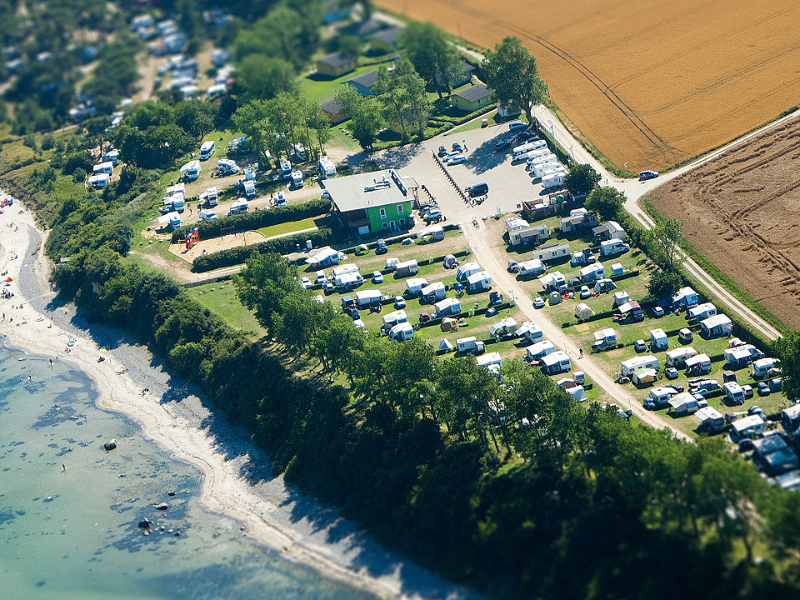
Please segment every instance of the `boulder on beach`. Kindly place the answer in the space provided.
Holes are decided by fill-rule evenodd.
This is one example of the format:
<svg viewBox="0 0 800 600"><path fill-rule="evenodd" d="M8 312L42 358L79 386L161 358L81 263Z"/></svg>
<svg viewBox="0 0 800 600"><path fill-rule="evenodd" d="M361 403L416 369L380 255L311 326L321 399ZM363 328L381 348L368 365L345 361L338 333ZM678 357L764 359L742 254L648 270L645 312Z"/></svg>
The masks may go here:
<svg viewBox="0 0 800 600"><path fill-rule="evenodd" d="M106 451L110 451L116 448L117 447L117 443L116 439L112 439L104 443L104 448Z"/></svg>
<svg viewBox="0 0 800 600"><path fill-rule="evenodd" d="M160 502L162 503L158 503L154 504L154 508L157 510L167 510L169 505L165 502Z"/></svg>

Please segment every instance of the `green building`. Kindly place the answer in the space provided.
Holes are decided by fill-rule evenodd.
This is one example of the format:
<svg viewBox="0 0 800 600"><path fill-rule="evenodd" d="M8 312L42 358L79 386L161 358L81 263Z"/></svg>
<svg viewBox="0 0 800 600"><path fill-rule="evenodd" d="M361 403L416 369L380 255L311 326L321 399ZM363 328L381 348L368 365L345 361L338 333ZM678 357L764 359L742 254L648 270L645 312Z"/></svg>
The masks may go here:
<svg viewBox="0 0 800 600"><path fill-rule="evenodd" d="M324 186L334 205L334 211L343 226L360 235L384 232L397 232L410 229L413 225L412 202L416 200L416 182L411 178L403 178L393 169L323 180Z"/></svg>
<svg viewBox="0 0 800 600"><path fill-rule="evenodd" d="M454 107L466 111L473 112L490 104L491 91L484 84L477 84L457 91L451 94L451 99Z"/></svg>

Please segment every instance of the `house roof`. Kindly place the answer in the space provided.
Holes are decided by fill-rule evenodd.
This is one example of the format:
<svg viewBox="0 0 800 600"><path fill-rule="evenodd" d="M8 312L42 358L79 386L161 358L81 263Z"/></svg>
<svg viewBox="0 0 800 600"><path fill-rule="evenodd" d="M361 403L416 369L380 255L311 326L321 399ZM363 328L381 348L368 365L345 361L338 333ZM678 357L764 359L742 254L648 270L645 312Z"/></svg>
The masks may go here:
<svg viewBox="0 0 800 600"><path fill-rule="evenodd" d="M372 33L368 37L369 40L381 42L388 45L393 45L397 43L401 28L397 27L394 27Z"/></svg>
<svg viewBox="0 0 800 600"><path fill-rule="evenodd" d="M320 107L324 111L329 114L336 115L340 114L342 110L342 106L340 102L335 98L318 103Z"/></svg>
<svg viewBox="0 0 800 600"><path fill-rule="evenodd" d="M469 102L476 102L491 95L491 91L483 84L479 84L454 92L453 95L458 96Z"/></svg>
<svg viewBox="0 0 800 600"><path fill-rule="evenodd" d="M337 68L356 60L356 56L352 54L341 52L335 52L318 59L317 63L322 63L332 68Z"/></svg>
<svg viewBox="0 0 800 600"><path fill-rule="evenodd" d="M345 83L357 83L366 88L370 90L377 81L378 74L377 70L372 70L352 78L346 81Z"/></svg>
<svg viewBox="0 0 800 600"><path fill-rule="evenodd" d="M371 17L365 21L354 23L346 28L344 32L350 35L356 35L362 37L364 37L381 29L384 27L383 23L373 17Z"/></svg>
<svg viewBox="0 0 800 600"><path fill-rule="evenodd" d="M337 209L343 213L370 208L402 203L410 200L410 196L403 193L392 175L394 170L383 170L380 171L330 179L325 181L325 187ZM366 190L374 185L375 189ZM384 180L389 184L384 184Z"/></svg>

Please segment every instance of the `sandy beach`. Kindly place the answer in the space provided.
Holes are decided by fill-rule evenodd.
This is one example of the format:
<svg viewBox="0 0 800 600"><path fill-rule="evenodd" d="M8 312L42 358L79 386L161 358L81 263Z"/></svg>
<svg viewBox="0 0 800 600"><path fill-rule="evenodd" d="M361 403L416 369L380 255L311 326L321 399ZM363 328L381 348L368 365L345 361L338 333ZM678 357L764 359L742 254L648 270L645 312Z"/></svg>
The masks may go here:
<svg viewBox="0 0 800 600"><path fill-rule="evenodd" d="M33 216L18 202L0 214L0 272L13 279L6 288L15 296L0 300L0 331L8 344L29 352L69 362L93 378L99 395L98 406L129 415L141 425L143 434L176 458L193 465L204 474L201 502L210 511L236 519L243 533L280 552L285 558L314 567L325 577L336 579L382 598L466 600L479 597L389 553L353 523L341 518L337 511L304 496L269 471L269 459L251 444L244 433L226 424L221 416L210 413L184 383L169 376L145 347L133 345L119 330L86 324L69 305L61 306L48 281L51 265L43 254L43 234L35 228ZM69 337L77 339L67 353Z"/></svg>

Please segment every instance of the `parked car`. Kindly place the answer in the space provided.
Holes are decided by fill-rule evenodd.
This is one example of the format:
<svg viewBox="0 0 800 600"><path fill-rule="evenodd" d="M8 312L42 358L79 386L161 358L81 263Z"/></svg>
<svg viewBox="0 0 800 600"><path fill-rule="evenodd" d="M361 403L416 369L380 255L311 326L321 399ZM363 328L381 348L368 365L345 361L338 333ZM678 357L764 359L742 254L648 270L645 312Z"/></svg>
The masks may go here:
<svg viewBox="0 0 800 600"><path fill-rule="evenodd" d="M514 121L509 123L509 130L513 130L511 131L522 129L526 129L528 125L521 121Z"/></svg>
<svg viewBox="0 0 800 600"><path fill-rule="evenodd" d="M459 143L455 141L452 145L452 151L454 152L461 153L465 150L463 150L463 146Z"/></svg>
<svg viewBox="0 0 800 600"><path fill-rule="evenodd" d="M678 378L679 374L678 370L676 368L672 367L667 367L665 370L665 377L670 380L673 380Z"/></svg>
<svg viewBox="0 0 800 600"><path fill-rule="evenodd" d="M545 304L544 300L540 297L536 297L535 299L534 297L533 304L534 308L538 309L542 308L546 305Z"/></svg>
<svg viewBox="0 0 800 600"><path fill-rule="evenodd" d="M660 306L656 306L653 310L653 313L654 317L659 318L664 317L665 313L664 309Z"/></svg>
<svg viewBox="0 0 800 600"><path fill-rule="evenodd" d="M406 307L406 303L405 299L401 296L396 296L395 298L394 305L395 309L399 310Z"/></svg>
<svg viewBox="0 0 800 600"><path fill-rule="evenodd" d="M590 297L592 293L588 286L583 285L580 289L580 299L585 299Z"/></svg>
<svg viewBox="0 0 800 600"><path fill-rule="evenodd" d="M763 420L767 421L767 416L765 412L761 407L755 405L750 407L747 411L748 415L756 415L760 416Z"/></svg>
<svg viewBox="0 0 800 600"><path fill-rule="evenodd" d="M659 173L655 171L650 170L646 170L641 172L640 171L639 178L640 181L644 181L655 178L659 176Z"/></svg>
<svg viewBox="0 0 800 600"><path fill-rule="evenodd" d="M442 158L445 157L448 153L448 151L445 146L440 146L438 150L438 157Z"/></svg>
<svg viewBox="0 0 800 600"><path fill-rule="evenodd" d="M316 274L316 284L319 285L324 285L326 282L326 277L324 271L317 271Z"/></svg>
<svg viewBox="0 0 800 600"><path fill-rule="evenodd" d="M636 352L642 352L646 351L647 347L646 343L643 339L639 339L634 342L634 348Z"/></svg>
<svg viewBox="0 0 800 600"><path fill-rule="evenodd" d="M766 382L762 381L758 383L757 391L760 396L765 396L770 395L771 391L769 386Z"/></svg>
<svg viewBox="0 0 800 600"><path fill-rule="evenodd" d="M442 212L438 209L433 209L423 214L423 219L429 224L433 222L438 222L442 217Z"/></svg>
<svg viewBox="0 0 800 600"><path fill-rule="evenodd" d="M384 280L382 273L379 271L374 271L372 275L372 281L377 284L382 283Z"/></svg>
<svg viewBox="0 0 800 600"><path fill-rule="evenodd" d="M377 255L379 255L387 253L388 251L385 240L381 239L378 239L376 245L376 249L375 251Z"/></svg>
<svg viewBox="0 0 800 600"><path fill-rule="evenodd" d="M538 139L536 135L533 132L525 130L527 131L523 131L516 136L517 140L521 142Z"/></svg>
<svg viewBox="0 0 800 600"><path fill-rule="evenodd" d="M460 164L466 162L466 157L462 154L458 154L449 157L446 162L449 166Z"/></svg>
<svg viewBox="0 0 800 600"><path fill-rule="evenodd" d="M494 146L494 150L498 152L505 150L511 147L513 143L509 140L498 141Z"/></svg>
<svg viewBox="0 0 800 600"><path fill-rule="evenodd" d="M488 194L489 189L488 184L484 183L479 183L472 186L465 187L465 192L471 197L475 197L482 196Z"/></svg>
<svg viewBox="0 0 800 600"><path fill-rule="evenodd" d="M303 289L310 289L313 285L308 277L302 277L300 283L300 284Z"/></svg>

